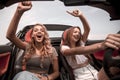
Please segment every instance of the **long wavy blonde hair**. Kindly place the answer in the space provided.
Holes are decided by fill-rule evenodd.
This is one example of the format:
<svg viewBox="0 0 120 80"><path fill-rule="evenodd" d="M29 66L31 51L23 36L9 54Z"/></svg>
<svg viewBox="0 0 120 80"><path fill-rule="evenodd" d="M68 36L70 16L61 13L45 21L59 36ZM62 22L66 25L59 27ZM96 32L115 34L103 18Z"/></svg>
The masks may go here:
<svg viewBox="0 0 120 80"><path fill-rule="evenodd" d="M33 37L32 39L32 33L35 26L41 26L43 28L45 35L43 41L42 40L43 45L41 49L40 54L41 54L40 57L42 57L43 60L45 57L49 57L52 56L52 47L50 39L48 34L47 31L46 27L42 24L35 24L32 29L31 36L30 34L31 38L31 42L30 40L28 47L27 45L26 50L25 52L28 53L24 55L22 63L24 63L22 64L26 63L27 60L34 54L35 54L35 41Z"/></svg>

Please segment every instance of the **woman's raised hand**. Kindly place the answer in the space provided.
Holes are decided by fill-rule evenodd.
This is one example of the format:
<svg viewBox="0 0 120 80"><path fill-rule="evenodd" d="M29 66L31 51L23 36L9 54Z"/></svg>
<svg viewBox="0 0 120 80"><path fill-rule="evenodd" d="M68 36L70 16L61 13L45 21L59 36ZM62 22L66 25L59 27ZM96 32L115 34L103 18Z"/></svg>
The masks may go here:
<svg viewBox="0 0 120 80"><path fill-rule="evenodd" d="M32 2L30 1L22 1L24 2L19 2L18 7L17 8L19 12L24 12L31 9L32 5Z"/></svg>
<svg viewBox="0 0 120 80"><path fill-rule="evenodd" d="M72 15L73 16L78 17L82 15L82 12L79 10L74 10L71 12L69 11L65 11L68 13Z"/></svg>

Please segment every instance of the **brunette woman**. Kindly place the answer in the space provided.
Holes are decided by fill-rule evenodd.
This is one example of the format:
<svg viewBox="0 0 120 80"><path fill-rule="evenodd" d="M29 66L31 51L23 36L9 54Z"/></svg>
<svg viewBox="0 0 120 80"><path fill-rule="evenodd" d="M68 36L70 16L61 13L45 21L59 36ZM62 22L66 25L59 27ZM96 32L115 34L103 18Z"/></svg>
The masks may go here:
<svg viewBox="0 0 120 80"><path fill-rule="evenodd" d="M94 67L90 65L89 61L89 57L88 59L87 55L95 52L100 50L107 49L105 48L109 47L116 49L119 49L120 47L120 34L112 34L108 35L104 42L93 44L94 45L85 46L90 29L88 23L85 18L81 11L77 10L75 10L71 12L67 11L70 14L76 17L79 17L81 20L83 24L84 30L83 35L80 28L81 27L78 27L74 26L70 28L65 30L62 37L61 46L61 51L62 53L66 58L70 66L72 67L75 78L75 80L98 80L98 75L97 77L98 72Z"/></svg>

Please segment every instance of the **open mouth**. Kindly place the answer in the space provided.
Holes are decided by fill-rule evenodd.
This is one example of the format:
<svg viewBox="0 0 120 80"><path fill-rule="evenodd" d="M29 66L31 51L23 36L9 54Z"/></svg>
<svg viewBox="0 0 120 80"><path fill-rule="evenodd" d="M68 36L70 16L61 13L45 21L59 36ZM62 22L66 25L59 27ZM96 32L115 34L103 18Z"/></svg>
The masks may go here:
<svg viewBox="0 0 120 80"><path fill-rule="evenodd" d="M37 35L37 38L41 38L43 36L41 35Z"/></svg>

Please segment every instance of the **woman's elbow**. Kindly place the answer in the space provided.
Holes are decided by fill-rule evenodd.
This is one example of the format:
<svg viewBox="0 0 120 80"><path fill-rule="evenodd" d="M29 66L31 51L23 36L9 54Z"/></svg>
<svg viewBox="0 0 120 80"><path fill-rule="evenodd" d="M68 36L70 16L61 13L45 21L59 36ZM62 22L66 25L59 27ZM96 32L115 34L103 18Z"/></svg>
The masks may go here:
<svg viewBox="0 0 120 80"><path fill-rule="evenodd" d="M9 40L13 39L14 37L14 35L10 34L6 34L6 38Z"/></svg>
<svg viewBox="0 0 120 80"><path fill-rule="evenodd" d="M58 70L56 73L58 77L60 73L59 72Z"/></svg>
<svg viewBox="0 0 120 80"><path fill-rule="evenodd" d="M10 35L6 35L6 38L10 40L11 39Z"/></svg>
<svg viewBox="0 0 120 80"><path fill-rule="evenodd" d="M61 72L57 71L54 73L56 74L56 78L59 77L60 73Z"/></svg>
<svg viewBox="0 0 120 80"><path fill-rule="evenodd" d="M10 37L7 33L6 38L9 39L10 39Z"/></svg>

